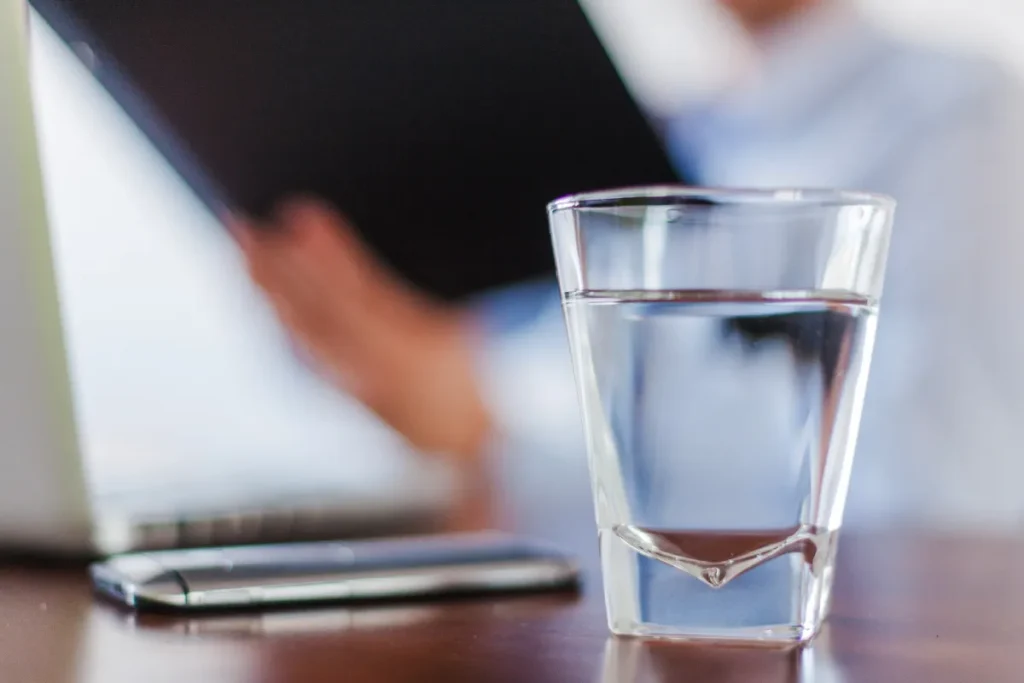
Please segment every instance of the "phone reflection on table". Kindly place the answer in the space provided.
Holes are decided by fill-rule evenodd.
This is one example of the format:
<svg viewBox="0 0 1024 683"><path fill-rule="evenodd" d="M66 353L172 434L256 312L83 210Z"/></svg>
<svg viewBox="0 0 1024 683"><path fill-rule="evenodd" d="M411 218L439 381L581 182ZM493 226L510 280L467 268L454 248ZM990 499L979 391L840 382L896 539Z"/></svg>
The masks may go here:
<svg viewBox="0 0 1024 683"><path fill-rule="evenodd" d="M276 609L184 614L134 612L115 607L107 608L126 626L134 630L196 636L246 637L259 636L311 636L344 633L362 634L376 631L427 628L453 625L477 618L484 612L507 619L528 619L542 617L578 603L580 596L577 592L554 592L549 594L509 596L483 599L462 597L440 601L378 602L350 605L326 605L296 609Z"/></svg>
<svg viewBox="0 0 1024 683"><path fill-rule="evenodd" d="M133 628L194 636L231 636L236 637L274 635L311 635L344 631L366 631L414 626L436 619L440 608L436 606L393 606L368 609L308 609L300 611L180 616L134 614L126 615L124 621Z"/></svg>

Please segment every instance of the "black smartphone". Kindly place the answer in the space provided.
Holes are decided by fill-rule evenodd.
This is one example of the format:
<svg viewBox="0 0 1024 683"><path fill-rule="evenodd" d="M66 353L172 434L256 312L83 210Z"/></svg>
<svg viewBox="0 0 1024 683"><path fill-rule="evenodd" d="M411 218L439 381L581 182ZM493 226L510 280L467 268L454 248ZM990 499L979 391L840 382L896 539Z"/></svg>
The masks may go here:
<svg viewBox="0 0 1024 683"><path fill-rule="evenodd" d="M557 549L518 537L497 533L472 533L345 542L321 542L160 551L119 555L92 565L91 574L96 590L108 598L134 609L158 608L182 611L282 606L312 603L424 598L473 593L503 593L577 588L580 574L576 563Z"/></svg>

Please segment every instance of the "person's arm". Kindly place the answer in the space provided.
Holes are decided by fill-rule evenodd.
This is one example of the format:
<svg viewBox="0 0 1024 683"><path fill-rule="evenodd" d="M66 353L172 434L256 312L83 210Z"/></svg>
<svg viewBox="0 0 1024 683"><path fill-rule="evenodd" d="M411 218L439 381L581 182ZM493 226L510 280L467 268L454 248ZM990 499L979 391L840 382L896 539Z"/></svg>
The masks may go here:
<svg viewBox="0 0 1024 683"><path fill-rule="evenodd" d="M338 387L360 400L418 449L473 461L501 440L552 448L581 443L581 431L558 289L553 277L515 285L481 296L466 306L446 306L410 288L376 259L337 212L312 200L288 203L277 213L272 226L256 226L238 220L235 231L252 275L299 346Z"/></svg>
<svg viewBox="0 0 1024 683"><path fill-rule="evenodd" d="M233 228L254 281L260 286L285 327L319 367L341 389L353 395L419 449L465 459L473 459L492 437L491 417L483 400L474 359L480 325L471 311L446 306L415 291L389 271L360 241L356 234L337 212L313 200L289 202L277 213L271 226L257 226L239 219Z"/></svg>

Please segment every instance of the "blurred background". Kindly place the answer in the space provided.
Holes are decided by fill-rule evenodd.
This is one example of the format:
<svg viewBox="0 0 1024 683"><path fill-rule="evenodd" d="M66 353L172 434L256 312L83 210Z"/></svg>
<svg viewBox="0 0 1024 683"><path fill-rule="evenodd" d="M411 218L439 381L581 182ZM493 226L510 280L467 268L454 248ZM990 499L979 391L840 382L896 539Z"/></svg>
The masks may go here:
<svg viewBox="0 0 1024 683"><path fill-rule="evenodd" d="M682 101L692 89L699 92L718 83L749 56L743 47L730 43L728 39L737 40L739 36L722 23L722 16L712 2L676 2L672 0L642 0L629 6L606 0L583 0L582 5L590 10L613 56L618 60L625 76L649 106ZM895 2L880 0L851 0L866 17L901 38L926 45L983 55L999 61L1020 73L1024 73L1024 43L1013 29L1024 16L1024 8L1011 0L984 0L974 3L963 0L902 0ZM705 30L709 24L718 30Z"/></svg>
<svg viewBox="0 0 1024 683"><path fill-rule="evenodd" d="M211 453L232 453L233 462L256 470L286 455L297 469L317 466L350 482L354 471L367 482L385 481L422 451L480 450L490 435L418 440L405 416L309 369L248 276L245 263L232 239L88 72L89 53L76 54L33 14L32 55L42 149L79 408L95 476L130 480L157 475L173 481L185 458L200 468ZM940 525L1018 523L1024 518L1015 428L1008 427L1022 405L1015 369L987 385L993 369L981 368L959 383L921 384L972 344L946 330L969 327L994 343L989 358L1008 358L1019 348L1016 328L959 318L952 304L941 326L909 314L882 328L894 340L877 363L879 413L935 392L951 395L949 404L901 419L908 429L894 436L868 413L851 519L867 524L899 519ZM912 99L934 101L940 128L946 112L979 99L1001 64L1013 77L1024 75L1024 41L1014 29L1024 23L1024 7L1013 0L863 0L844 8L886 31L913 56L879 72L878 89L861 83L841 111L823 111L840 129L824 127L808 152L808 136L742 147L742 134L708 153L694 179L703 184L757 184L879 182L859 189L889 191L888 180L844 167L868 146L898 151L913 127L894 92L905 85ZM714 101L764 65L761 26L753 36L731 10L757 15L745 2L685 0L582 0L584 8L631 91L652 118L662 123L667 145L677 160L711 136L677 139L673 122L695 102ZM579 461L581 432L560 322L552 326L525 326L467 360L480 374L477 401L490 408L483 423L537 450ZM966 247L942 232L898 250L891 267L907 272L931 243L953 253L927 262L954 263L919 287L927 291L972 275L994 252L1008 259L991 267L1004 274L1013 268L1019 242L1011 215L1002 215L999 225L969 226L1009 237ZM942 200L960 181L909 182L917 207ZM920 437L950 417L972 427L952 435ZM864 137L846 136L841 127L866 112L875 128L853 126ZM935 360L916 370L908 367L908 357L939 347ZM982 155L979 166L958 168L966 177L992 171L998 161ZM964 311L989 298L986 290L965 294ZM843 102L843 81L827 81L823 91ZM979 69L969 57L946 59L952 53L982 56L994 66ZM927 307L914 285L901 305ZM885 388L903 373L914 390ZM1008 294L1017 284L1010 277L990 290ZM692 132L708 122L700 117L680 126ZM971 214L935 206L935 212L961 218ZM551 300L526 292L542 310ZM1007 188L1023 178L1006 170ZM790 2L796 16L808 2ZM826 59L832 52L828 43L817 46ZM894 300L905 289L894 279ZM932 224L927 211L913 220ZM553 345L561 351L533 353Z"/></svg>

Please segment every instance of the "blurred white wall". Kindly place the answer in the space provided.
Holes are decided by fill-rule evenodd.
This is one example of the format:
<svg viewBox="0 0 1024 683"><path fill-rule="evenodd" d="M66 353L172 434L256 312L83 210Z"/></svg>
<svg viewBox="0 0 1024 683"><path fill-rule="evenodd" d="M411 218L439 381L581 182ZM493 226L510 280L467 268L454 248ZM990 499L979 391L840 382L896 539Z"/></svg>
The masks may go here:
<svg viewBox="0 0 1024 683"><path fill-rule="evenodd" d="M580 0L635 95L653 112L670 111L690 97L716 88L750 65L751 51L737 27L714 0ZM865 14L897 34L911 39L989 55L1011 65L1024 74L1024 0L845 0L860 6Z"/></svg>
<svg viewBox="0 0 1024 683"><path fill-rule="evenodd" d="M1011 65L1024 75L1024 3L1020 0L858 0L866 12L895 31L912 39L948 45L989 55Z"/></svg>
<svg viewBox="0 0 1024 683"><path fill-rule="evenodd" d="M718 90L751 65L752 52L738 24L714 2L707 0L580 0L581 5L634 96L650 112L656 115L675 111L690 99Z"/></svg>

